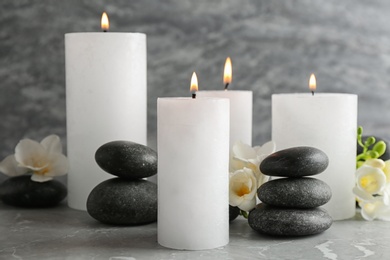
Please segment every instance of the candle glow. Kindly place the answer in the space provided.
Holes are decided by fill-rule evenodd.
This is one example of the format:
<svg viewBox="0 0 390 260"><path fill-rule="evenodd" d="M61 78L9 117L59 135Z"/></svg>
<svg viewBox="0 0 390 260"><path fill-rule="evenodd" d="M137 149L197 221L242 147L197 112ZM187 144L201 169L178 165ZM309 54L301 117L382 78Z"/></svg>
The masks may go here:
<svg viewBox="0 0 390 260"><path fill-rule="evenodd" d="M312 92L313 94L316 89L316 79L314 74L311 74L309 81L309 87Z"/></svg>
<svg viewBox="0 0 390 260"><path fill-rule="evenodd" d="M195 98L196 96L195 92L198 91L198 81L197 76L195 72L193 72L191 79L190 90L192 93L192 98Z"/></svg>
<svg viewBox="0 0 390 260"><path fill-rule="evenodd" d="M223 81L225 86L225 90L226 90L228 86L232 81L232 63L230 57L227 57L226 62L225 60L224 71Z"/></svg>
<svg viewBox="0 0 390 260"><path fill-rule="evenodd" d="M108 16L106 12L103 12L101 19L101 29L105 32L109 30L109 21Z"/></svg>

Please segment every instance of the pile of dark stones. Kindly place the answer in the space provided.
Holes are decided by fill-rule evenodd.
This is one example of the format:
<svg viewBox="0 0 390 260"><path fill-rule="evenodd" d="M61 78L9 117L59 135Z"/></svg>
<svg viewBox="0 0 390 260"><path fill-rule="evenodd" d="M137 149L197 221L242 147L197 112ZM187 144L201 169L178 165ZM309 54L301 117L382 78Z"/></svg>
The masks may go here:
<svg viewBox="0 0 390 260"><path fill-rule="evenodd" d="M103 145L95 152L95 159L100 168L116 177L105 181L96 186L91 192L87 200L87 210L90 216L103 223L117 225L138 225L150 223L157 221L157 185L149 181L142 179L157 174L157 153L152 149L146 146L136 143L128 141L113 141Z"/></svg>
<svg viewBox="0 0 390 260"><path fill-rule="evenodd" d="M317 234L326 230L332 225L332 218L325 210L319 207L329 202L331 195L331 189L325 182L308 176L316 175L324 171L328 165L328 156L322 151L313 147L295 147L276 152L264 159L260 165L261 172L266 175L276 177L284 177L272 180L262 185L258 190L258 196L262 203L258 204L255 209L250 212L248 218L249 225L255 230L264 234L278 236L301 236Z"/></svg>

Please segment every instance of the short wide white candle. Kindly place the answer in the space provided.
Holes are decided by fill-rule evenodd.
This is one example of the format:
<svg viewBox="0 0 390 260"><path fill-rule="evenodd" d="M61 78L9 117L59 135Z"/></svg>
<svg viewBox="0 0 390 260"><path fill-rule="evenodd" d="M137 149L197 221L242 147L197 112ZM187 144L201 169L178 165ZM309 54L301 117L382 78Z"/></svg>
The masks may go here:
<svg viewBox="0 0 390 260"><path fill-rule="evenodd" d="M311 146L322 150L329 156L329 167L322 173L311 177L320 179L327 183L332 189L332 197L330 201L323 206L330 214L334 220L340 220L350 218L355 215L355 197L352 191L355 184L357 129L357 95L347 94L328 94L322 93L313 95L309 94L278 94L272 95L272 139L276 144L277 150L298 146Z"/></svg>
<svg viewBox="0 0 390 260"><path fill-rule="evenodd" d="M158 98L158 105L158 210L158 243L165 247L177 249L198 250L216 248L228 244L229 240L228 186L229 144L229 100L213 98Z"/></svg>
<svg viewBox="0 0 390 260"><path fill-rule="evenodd" d="M196 92L198 98L208 97L212 97L227 98L230 100L230 149L236 141L241 141L246 144L252 146L252 125L253 103L253 95L252 91L231 90L227 90L213 91L202 90Z"/></svg>
<svg viewBox="0 0 390 260"><path fill-rule="evenodd" d="M146 145L146 97L147 93L146 84L146 35L137 33L70 33L65 35L66 83L67 127L67 153L70 165L68 177L68 202L69 206L76 209L85 210L87 197L95 186L106 179L113 177L99 168L95 161L94 156L97 149L106 142L117 140L128 140Z"/></svg>

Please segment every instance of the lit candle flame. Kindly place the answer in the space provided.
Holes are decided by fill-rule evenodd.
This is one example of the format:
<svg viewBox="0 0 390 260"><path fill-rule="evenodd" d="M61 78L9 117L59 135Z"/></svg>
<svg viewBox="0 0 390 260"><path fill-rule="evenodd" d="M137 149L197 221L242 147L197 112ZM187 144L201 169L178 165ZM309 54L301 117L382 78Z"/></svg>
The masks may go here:
<svg viewBox="0 0 390 260"><path fill-rule="evenodd" d="M226 62L225 60L224 73L223 80L225 87L225 91L228 87L228 86L232 81L232 63L230 57L227 57Z"/></svg>
<svg viewBox="0 0 390 260"><path fill-rule="evenodd" d="M109 30L109 20L106 12L103 12L101 19L101 29L105 32Z"/></svg>
<svg viewBox="0 0 390 260"><path fill-rule="evenodd" d="M191 79L190 91L192 92L192 98L195 98L196 96L195 92L198 91L198 81L197 76L195 72L193 72Z"/></svg>
<svg viewBox="0 0 390 260"><path fill-rule="evenodd" d="M316 79L314 74L311 74L309 81L309 87L313 95L314 95L314 91L316 90Z"/></svg>

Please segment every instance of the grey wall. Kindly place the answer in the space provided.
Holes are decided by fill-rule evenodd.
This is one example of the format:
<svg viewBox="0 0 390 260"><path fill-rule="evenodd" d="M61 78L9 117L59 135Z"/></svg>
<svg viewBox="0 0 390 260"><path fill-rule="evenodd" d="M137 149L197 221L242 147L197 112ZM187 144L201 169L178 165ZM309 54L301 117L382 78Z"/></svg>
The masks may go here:
<svg viewBox="0 0 390 260"><path fill-rule="evenodd" d="M338 92L355 93L359 95L359 123L365 127L366 133L375 134L390 139L390 1L340 0L319 1L313 0L286 1L270 0L231 0L227 1L207 0L197 1L181 0L154 1L150 0L118 1L87 0L47 1L1 0L0 5L0 159L11 153L19 140L24 137L39 140L45 136L54 133L60 135L65 146L66 137L64 50L64 34L68 32L99 31L101 11L107 10L110 18L112 31L147 33L148 40L148 142L151 147L156 148L156 98L163 96L188 96L189 79L193 70L197 71L201 89L222 89L221 79L224 60L229 54L233 61L233 89L250 89L254 91L254 144L261 144L271 138L271 94L276 93L306 92L310 72L316 73L319 92Z"/></svg>

